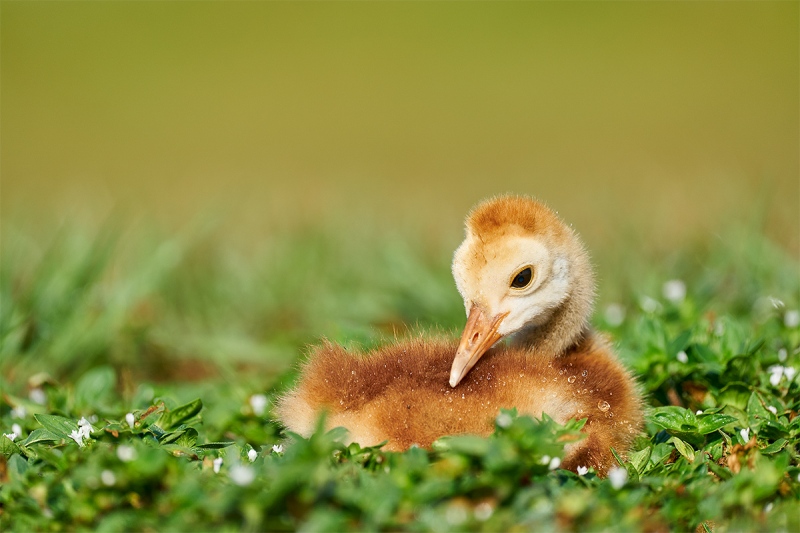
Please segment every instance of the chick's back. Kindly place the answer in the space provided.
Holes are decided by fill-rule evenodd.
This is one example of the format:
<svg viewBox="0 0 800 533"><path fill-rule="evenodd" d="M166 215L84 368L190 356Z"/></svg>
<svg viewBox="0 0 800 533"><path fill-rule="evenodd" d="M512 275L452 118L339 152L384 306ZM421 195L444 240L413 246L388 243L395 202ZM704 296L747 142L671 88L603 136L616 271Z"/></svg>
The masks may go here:
<svg viewBox="0 0 800 533"><path fill-rule="evenodd" d="M367 446L388 440L387 450L404 450L414 444L427 448L440 436L469 433L487 436L493 430L495 418L501 408L517 408L519 413L541 418L543 411L562 424L571 418L587 418L587 429L594 428L594 441L625 450L641 426L640 396L633 380L601 339L591 335L574 349L559 358L539 357L528 350L502 346L490 350L455 389L448 385L450 366L457 347L453 341L413 339L386 346L366 355L352 353L328 342L318 349L304 366L299 384L278 401L277 414L289 430L307 436L312 433L322 412L328 412L326 428L342 426L348 429L350 440Z"/></svg>

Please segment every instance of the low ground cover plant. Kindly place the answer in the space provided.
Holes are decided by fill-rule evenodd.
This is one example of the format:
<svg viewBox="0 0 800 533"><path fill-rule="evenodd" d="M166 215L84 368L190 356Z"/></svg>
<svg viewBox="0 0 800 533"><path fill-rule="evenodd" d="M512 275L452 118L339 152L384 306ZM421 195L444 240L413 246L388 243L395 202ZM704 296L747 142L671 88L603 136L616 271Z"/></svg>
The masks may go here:
<svg viewBox="0 0 800 533"><path fill-rule="evenodd" d="M464 314L448 273L448 256L399 240L372 247L345 243L322 231L292 233L244 259L222 244L193 235L172 239L153 237L124 248L119 230L97 233L71 230L43 248L21 234L6 237L1 267L0 529L7 531L46 530L338 530L489 531L512 530L800 530L800 376L800 283L797 262L752 231L736 235L714 250L692 249L655 266L644 259L626 273L600 305L594 322L613 337L625 362L634 369L647 396L647 426L629 455L604 479L587 470L577 474L559 469L563 443L579 435L581 420L563 427L548 418L534 420L507 409L498 413L492 437L453 436L440 439L431 450L413 448L401 454L341 443L340 431L318 432L308 439L284 432L270 412L276 395L291 384L302 348L326 336L338 342L374 345L411 330L456 335Z"/></svg>

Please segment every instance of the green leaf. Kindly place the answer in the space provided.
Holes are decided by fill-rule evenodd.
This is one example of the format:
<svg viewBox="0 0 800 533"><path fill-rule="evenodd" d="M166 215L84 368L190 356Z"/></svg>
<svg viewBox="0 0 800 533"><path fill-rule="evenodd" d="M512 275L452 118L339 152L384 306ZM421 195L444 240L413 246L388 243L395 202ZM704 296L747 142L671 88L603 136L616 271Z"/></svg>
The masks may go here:
<svg viewBox="0 0 800 533"><path fill-rule="evenodd" d="M174 443L172 444L163 444L162 449L177 457L192 457L197 455L196 450L192 448L184 447Z"/></svg>
<svg viewBox="0 0 800 533"><path fill-rule="evenodd" d="M706 464L711 471L723 480L730 479L733 475L730 469L721 466L712 461L708 461Z"/></svg>
<svg viewBox="0 0 800 533"><path fill-rule="evenodd" d="M182 429L166 434L159 439L162 444L168 444L172 443L189 448L193 447L198 435L197 431L192 428L187 428L183 425Z"/></svg>
<svg viewBox="0 0 800 533"><path fill-rule="evenodd" d="M666 406L653 409L650 415L652 422L669 431L680 432L692 432L697 431L697 419L694 413L684 408L673 406Z"/></svg>
<svg viewBox="0 0 800 533"><path fill-rule="evenodd" d="M159 441L167 436L169 433L163 430L160 426L156 424L152 424L147 427L147 431L151 433Z"/></svg>
<svg viewBox="0 0 800 533"><path fill-rule="evenodd" d="M724 375L727 380L740 380L747 379L757 373L759 365L758 360L750 355L746 354L742 354L734 356L726 363L726 367Z"/></svg>
<svg viewBox="0 0 800 533"><path fill-rule="evenodd" d="M228 447L236 443L233 441L225 441L221 442L215 442L207 443L195 446L195 448L202 449L220 449Z"/></svg>
<svg viewBox="0 0 800 533"><path fill-rule="evenodd" d="M481 457L485 455L489 451L489 441L485 438L473 435L461 435L439 440L443 446L441 449L470 456Z"/></svg>
<svg viewBox="0 0 800 533"><path fill-rule="evenodd" d="M788 445L788 441L785 439L780 439L765 447L760 450L762 454L768 455L772 455L778 453Z"/></svg>
<svg viewBox="0 0 800 533"><path fill-rule="evenodd" d="M650 464L657 465L663 462L671 455L673 448L666 443L662 443L654 445L650 458Z"/></svg>
<svg viewBox="0 0 800 533"><path fill-rule="evenodd" d="M717 368L721 368L718 355L707 346L703 344L692 344L690 352L691 350L692 355L704 364L710 367Z"/></svg>
<svg viewBox="0 0 800 533"><path fill-rule="evenodd" d="M685 330L669 343L667 350L668 355L673 359L678 353L686 348L689 340L691 337L691 330Z"/></svg>
<svg viewBox="0 0 800 533"><path fill-rule="evenodd" d="M181 431L177 431L166 433L158 440L162 444L168 444L172 443L180 438L184 434L184 430L179 430Z"/></svg>
<svg viewBox="0 0 800 533"><path fill-rule="evenodd" d="M632 463L624 461L618 452L611 446L610 450L612 454L621 467L622 467L627 471L629 479L632 481L638 481L640 477L637 469Z"/></svg>
<svg viewBox="0 0 800 533"><path fill-rule="evenodd" d="M777 439L792 436L790 431L780 420L763 420L758 430L759 436L771 439Z"/></svg>
<svg viewBox="0 0 800 533"><path fill-rule="evenodd" d="M46 442L59 441L64 437L60 437L54 433L45 429L40 428L33 430L23 443L24 446L29 446L29 445L41 442Z"/></svg>
<svg viewBox="0 0 800 533"><path fill-rule="evenodd" d="M748 426L755 431L759 432L763 423L770 421L777 421L776 415L772 413L764 406L764 402L757 392L753 392L750 396L747 403L746 410L748 417Z"/></svg>
<svg viewBox="0 0 800 533"><path fill-rule="evenodd" d="M118 422L109 422L106 426L102 428L106 433L112 433L116 432L118 435L119 433L132 432L130 427L126 422L125 424Z"/></svg>
<svg viewBox="0 0 800 533"><path fill-rule="evenodd" d="M330 441L335 442L341 442L347 439L349 432L347 428L339 426L340 427L335 427L325 433L325 437Z"/></svg>
<svg viewBox="0 0 800 533"><path fill-rule="evenodd" d="M741 409L745 409L745 407L751 394L751 387L742 382L731 382L724 386L717 395L717 400L720 405L732 406Z"/></svg>
<svg viewBox="0 0 800 533"><path fill-rule="evenodd" d="M629 454L629 461L634 467L640 475L644 473L645 469L649 464L649 463L653 448L649 446L637 452Z"/></svg>
<svg viewBox="0 0 800 533"><path fill-rule="evenodd" d="M194 447L197 441L198 437L198 432L193 428L186 428L180 436L175 442L178 445L183 447L190 448Z"/></svg>
<svg viewBox="0 0 800 533"><path fill-rule="evenodd" d="M745 355L752 357L754 355L763 347L765 343L765 339L761 338L748 343L744 350Z"/></svg>
<svg viewBox="0 0 800 533"><path fill-rule="evenodd" d="M198 414L202 409L203 405L201 399L197 399L193 401L178 407L173 410L164 412L156 423L159 426L165 430L169 430L174 428Z"/></svg>
<svg viewBox="0 0 800 533"><path fill-rule="evenodd" d="M61 438L69 438L70 433L79 429L77 423L70 419L56 415L42 414L37 414L33 416L45 429Z"/></svg>
<svg viewBox="0 0 800 533"><path fill-rule="evenodd" d="M625 466L625 462L616 450L612 447L610 450L613 456L619 465L620 466Z"/></svg>
<svg viewBox="0 0 800 533"><path fill-rule="evenodd" d="M695 456L694 449L689 445L680 439L676 437L672 437L668 442L673 443L680 454L686 458L690 462L694 462Z"/></svg>
<svg viewBox="0 0 800 533"><path fill-rule="evenodd" d="M733 443L731 437L725 432L721 430L717 431L721 436L725 444L725 445L729 447L733 445Z"/></svg>
<svg viewBox="0 0 800 533"><path fill-rule="evenodd" d="M20 449L18 445L6 436L2 435L0 438L0 451L4 456L9 457L15 454L20 454Z"/></svg>
<svg viewBox="0 0 800 533"><path fill-rule="evenodd" d="M106 366L100 366L87 371L77 382L75 386L75 401L78 408L83 409L100 406L104 408L108 408L105 404L107 399L116 387L116 374L113 368Z"/></svg>
<svg viewBox="0 0 800 533"><path fill-rule="evenodd" d="M729 424L736 422L737 418L729 415L719 414L702 414L697 416L697 426L700 433L705 435L718 430Z"/></svg>
<svg viewBox="0 0 800 533"><path fill-rule="evenodd" d="M67 456L58 449L52 448L48 446L40 446L29 449L35 453L37 461L41 461L50 465L61 471L65 471L68 467L68 461Z"/></svg>
<svg viewBox="0 0 800 533"><path fill-rule="evenodd" d="M9 457L7 465L9 475L12 479L21 481L28 469L28 464L26 460L18 454L14 454Z"/></svg>

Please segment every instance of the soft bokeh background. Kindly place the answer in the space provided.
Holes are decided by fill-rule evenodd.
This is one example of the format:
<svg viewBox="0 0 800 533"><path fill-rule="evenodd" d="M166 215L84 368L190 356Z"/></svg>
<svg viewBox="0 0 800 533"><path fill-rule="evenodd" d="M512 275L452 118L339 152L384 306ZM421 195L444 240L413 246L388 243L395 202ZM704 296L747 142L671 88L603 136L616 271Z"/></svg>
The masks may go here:
<svg viewBox="0 0 800 533"><path fill-rule="evenodd" d="M24 213L124 207L180 222L217 207L255 239L274 215L309 221L324 215L355 218L362 224L399 225L417 222L458 237L463 212L481 197L505 191L531 193L551 203L597 247L616 238L621 227L634 225L654 241L672 244L698 232L715 231L763 208L771 235L796 251L800 232L798 158L798 4L794 2L405 3L316 2L2 2L2 218Z"/></svg>
<svg viewBox="0 0 800 533"><path fill-rule="evenodd" d="M455 327L464 318L447 272L448 258L462 236L461 220L470 206L483 197L507 191L536 195L557 209L585 238L600 271L601 302L621 299L628 279L644 280L650 268L661 276L684 276L675 257L695 257L694 269L713 269L701 252L709 246L736 247L741 226L775 246L775 253L797 258L800 249L799 4L795 2L385 2L1 2L0 158L5 297L52 314L46 328L32 319L4 315L25 347L51 338L57 313L78 313L64 327L75 334L31 351L72 368L79 348L98 355L83 362L206 353L253 362L273 351L284 369L303 344L327 335L339 340L358 339L363 328L391 332L407 322ZM128 282L119 292L101 288L77 308L75 292L94 279ZM126 230L116 238L93 234L110 221ZM120 327L132 336L131 346L110 348ZM171 241L171 236L201 233L202 244ZM127 256L106 251L107 241L129 248ZM86 349L87 329L97 328L94 352ZM757 267L759 247L739 253ZM101 301L105 323L90 318ZM137 238L153 245L132 247Z"/></svg>

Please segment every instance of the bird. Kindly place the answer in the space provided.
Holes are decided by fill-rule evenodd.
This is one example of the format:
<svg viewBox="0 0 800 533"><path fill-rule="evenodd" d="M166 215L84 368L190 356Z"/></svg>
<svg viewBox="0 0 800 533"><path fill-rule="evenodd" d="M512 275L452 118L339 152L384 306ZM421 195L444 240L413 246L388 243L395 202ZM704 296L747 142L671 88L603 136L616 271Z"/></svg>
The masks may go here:
<svg viewBox="0 0 800 533"><path fill-rule="evenodd" d="M402 451L413 446L428 448L441 436L467 434L490 436L500 409L516 409L519 414L541 419L545 414L562 425L571 419L585 419L583 440L566 444L561 467L577 472L591 467L602 477L616 464L612 449L624 457L644 424L642 392L631 372L617 359L609 339L592 329L589 322L595 296L595 282L589 254L576 232L545 204L528 196L504 194L481 202L467 215L464 240L453 255L452 273L468 317L460 338L418 336L395 341L363 354L324 340L302 365L296 386L278 398L275 413L288 430L308 438L314 431L322 413L326 413L325 426L329 429L340 426L348 430L348 440L364 446L383 444L386 451Z"/></svg>

